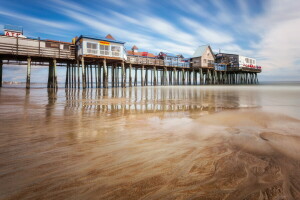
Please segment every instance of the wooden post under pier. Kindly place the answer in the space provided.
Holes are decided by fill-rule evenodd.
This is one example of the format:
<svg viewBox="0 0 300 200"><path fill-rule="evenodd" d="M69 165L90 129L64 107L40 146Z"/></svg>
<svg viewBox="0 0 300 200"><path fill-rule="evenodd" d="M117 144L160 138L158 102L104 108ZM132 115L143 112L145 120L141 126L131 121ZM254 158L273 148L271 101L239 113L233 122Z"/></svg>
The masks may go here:
<svg viewBox="0 0 300 200"><path fill-rule="evenodd" d="M108 88L108 74L106 60L105 58L103 61L103 86L104 88Z"/></svg>
<svg viewBox="0 0 300 200"><path fill-rule="evenodd" d="M55 88L55 89L57 88L57 84L56 69L56 59L54 59L50 61L49 64L48 80L47 88Z"/></svg>
<svg viewBox="0 0 300 200"><path fill-rule="evenodd" d="M122 87L125 88L126 86L126 73L125 64L123 60L122 65Z"/></svg>
<svg viewBox="0 0 300 200"><path fill-rule="evenodd" d="M132 64L130 64L129 67L129 87L132 87Z"/></svg>
<svg viewBox="0 0 300 200"><path fill-rule="evenodd" d="M81 58L82 66L82 88L85 89L86 89L86 83L85 68L84 57Z"/></svg>
<svg viewBox="0 0 300 200"><path fill-rule="evenodd" d="M30 84L31 72L31 59L29 56L27 59L27 72L26 85L26 89L29 89L30 88Z"/></svg>
<svg viewBox="0 0 300 200"><path fill-rule="evenodd" d="M80 87L80 64L78 59L77 62L77 70L78 78L77 76L78 80L78 90Z"/></svg>
<svg viewBox="0 0 300 200"><path fill-rule="evenodd" d="M98 88L101 88L101 65L99 61L98 66Z"/></svg>
<svg viewBox="0 0 300 200"><path fill-rule="evenodd" d="M69 70L70 66L69 68L70 64L68 63L67 62L66 71L66 77L65 84L65 88L68 88L69 86Z"/></svg>
<svg viewBox="0 0 300 200"><path fill-rule="evenodd" d="M153 85L156 86L157 84L157 73L156 66L154 66L154 70L153 68L154 72L153 76L154 75Z"/></svg>
<svg viewBox="0 0 300 200"><path fill-rule="evenodd" d="M134 86L137 86L137 65L135 68L135 73Z"/></svg>
<svg viewBox="0 0 300 200"><path fill-rule="evenodd" d="M0 61L0 87L2 87L2 83L3 69L3 62L1 58Z"/></svg>
<svg viewBox="0 0 300 200"><path fill-rule="evenodd" d="M144 65L142 65L141 72L141 86L144 86Z"/></svg>

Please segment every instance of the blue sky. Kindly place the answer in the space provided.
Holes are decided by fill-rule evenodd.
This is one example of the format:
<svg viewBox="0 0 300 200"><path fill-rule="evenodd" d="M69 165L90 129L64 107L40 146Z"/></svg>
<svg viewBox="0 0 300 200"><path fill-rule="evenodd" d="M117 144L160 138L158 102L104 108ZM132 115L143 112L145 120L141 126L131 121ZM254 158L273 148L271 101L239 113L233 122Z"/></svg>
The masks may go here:
<svg viewBox="0 0 300 200"><path fill-rule="evenodd" d="M0 25L9 24L24 26L24 35L32 37L40 37L46 39L53 39L70 42L73 37L83 34L99 36L104 36L109 33L119 40L125 41L127 49L136 44L140 49L154 53L165 51L175 53L180 53L188 57L192 55L197 46L209 43L215 51L235 53L256 58L258 62L263 68L263 72L260 76L264 80L300 80L300 70L299 66L300 60L298 53L300 49L300 42L299 38L300 32L300 2L293 0L200 0L158 0L125 0L104 0L74 1L46 0L42 1L34 0L12 0L8 1L1 1L0 16Z"/></svg>

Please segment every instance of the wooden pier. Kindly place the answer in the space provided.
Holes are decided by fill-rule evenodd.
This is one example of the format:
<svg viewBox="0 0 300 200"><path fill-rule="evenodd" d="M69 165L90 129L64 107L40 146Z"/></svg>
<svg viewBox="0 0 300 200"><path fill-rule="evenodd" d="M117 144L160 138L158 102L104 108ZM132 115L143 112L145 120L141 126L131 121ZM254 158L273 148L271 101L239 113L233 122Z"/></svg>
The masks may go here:
<svg viewBox="0 0 300 200"><path fill-rule="evenodd" d="M12 37L4 36L0 36L0 87L2 87L2 70L3 64L23 64L27 65L27 69L26 88L30 88L32 62L36 65L43 65L47 64L49 67L47 87L57 89L58 85L57 80L57 66L66 67L65 88L96 88L146 86L171 85L211 85L216 84L220 85L225 84L258 84L257 73L261 73L261 69L238 68L229 68L226 70L221 70L215 69L211 63L206 66L198 66L193 63L193 59L189 62L180 64L167 62L162 59L156 58L149 58L145 56L135 56L122 54L119 50L108 55L100 55L105 51L99 50L87 49L87 52L93 52L82 54L78 53L82 44L62 42L57 41ZM82 42L82 39L77 41Z"/></svg>

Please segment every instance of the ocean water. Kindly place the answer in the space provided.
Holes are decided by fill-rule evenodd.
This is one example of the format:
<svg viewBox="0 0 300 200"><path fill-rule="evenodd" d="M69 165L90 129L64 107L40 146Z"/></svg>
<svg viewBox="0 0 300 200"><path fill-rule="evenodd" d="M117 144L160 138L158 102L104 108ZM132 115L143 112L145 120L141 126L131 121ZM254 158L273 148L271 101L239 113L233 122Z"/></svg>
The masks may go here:
<svg viewBox="0 0 300 200"><path fill-rule="evenodd" d="M28 90L16 86L0 88L0 199L230 199L300 199L300 87L298 83L283 83L251 86L170 86L77 90L59 88L57 92L38 87Z"/></svg>

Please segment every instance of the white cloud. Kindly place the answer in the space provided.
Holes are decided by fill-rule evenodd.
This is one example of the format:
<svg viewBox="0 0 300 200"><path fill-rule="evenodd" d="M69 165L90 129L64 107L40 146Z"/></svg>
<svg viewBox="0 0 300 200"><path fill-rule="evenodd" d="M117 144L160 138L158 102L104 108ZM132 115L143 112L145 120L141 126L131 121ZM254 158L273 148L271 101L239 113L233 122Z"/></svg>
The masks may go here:
<svg viewBox="0 0 300 200"><path fill-rule="evenodd" d="M24 21L35 23L42 25L43 25L60 29L68 30L74 28L74 26L68 23L66 23L55 21L49 20L45 20L35 17L33 17L25 15L19 13L15 13L13 12L0 10L0 15L2 15L14 18L23 20Z"/></svg>
<svg viewBox="0 0 300 200"><path fill-rule="evenodd" d="M190 28L190 30L194 30L194 32L196 32L199 37L200 35L200 40L204 41L211 44L226 43L228 43L233 42L233 38L223 30L215 30L207 27L193 20L183 17L181 20L186 26Z"/></svg>
<svg viewBox="0 0 300 200"><path fill-rule="evenodd" d="M259 20L255 21L261 29L260 33L261 41L257 45L257 55L261 58L260 62L263 66L264 72L269 76L282 74L282 75L290 73L290 75L294 77L297 76L300 80L299 65L299 61L300 57L298 52L300 52L300 42L299 38L300 32L300 15L299 11L294 8L299 8L300 2L298 1L280 1L272 1L265 5L268 7L268 8L263 16Z"/></svg>

